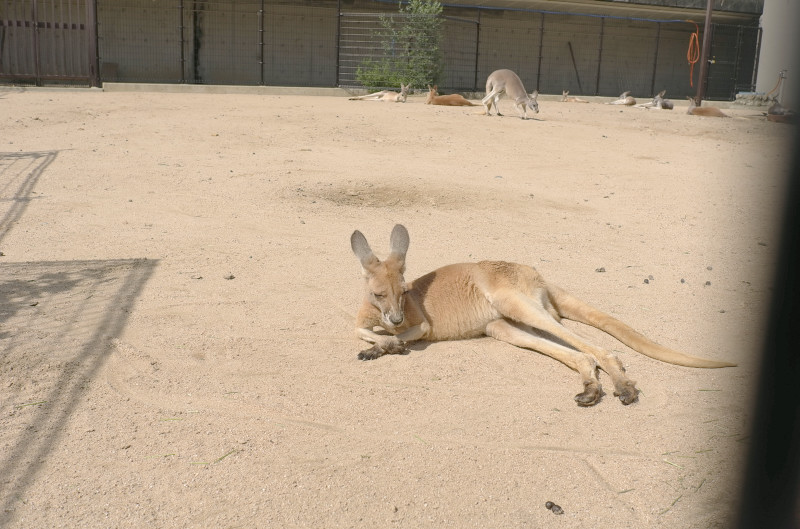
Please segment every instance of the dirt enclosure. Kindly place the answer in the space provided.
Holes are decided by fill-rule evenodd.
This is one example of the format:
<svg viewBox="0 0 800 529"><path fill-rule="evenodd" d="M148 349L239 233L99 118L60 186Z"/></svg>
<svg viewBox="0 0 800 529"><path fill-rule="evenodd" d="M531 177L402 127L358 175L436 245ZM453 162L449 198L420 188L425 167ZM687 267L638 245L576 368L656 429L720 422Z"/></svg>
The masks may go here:
<svg viewBox="0 0 800 529"><path fill-rule="evenodd" d="M592 104L568 104L542 96L536 120L517 119L507 98L500 101L505 117L480 116L481 107L430 107L417 95L404 104L353 101L333 96L26 90L6 89L0 97L0 350L0 525L7 527L237 527L728 528L738 501L739 473L748 443L754 378L777 236L774 225L789 156L790 127L765 122L754 108L728 109L732 120L687 116L683 105L670 112ZM360 267L349 246L350 233L359 228L379 255L385 255L392 225L403 222L411 234L407 278L451 262L502 259L532 264L548 279L629 323L660 343L700 356L739 362L736 368L701 370L660 364L585 326L569 325L617 353L642 392L638 403L625 407L613 395L607 376L600 374L608 395L594 408L578 408L572 397L582 389L577 374L548 357L488 339L415 345L410 354L360 362L352 322L362 293ZM547 500L562 506L563 516L545 509Z"/></svg>

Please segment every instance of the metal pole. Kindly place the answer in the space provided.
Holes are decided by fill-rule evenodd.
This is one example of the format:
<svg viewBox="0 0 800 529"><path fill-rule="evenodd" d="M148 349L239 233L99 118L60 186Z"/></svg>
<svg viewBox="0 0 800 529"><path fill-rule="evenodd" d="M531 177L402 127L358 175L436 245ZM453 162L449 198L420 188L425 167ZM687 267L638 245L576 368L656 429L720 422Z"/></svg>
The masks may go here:
<svg viewBox="0 0 800 529"><path fill-rule="evenodd" d="M601 22L599 39L598 60L598 65L597 70L596 83L595 96L599 95L599 88L601 75L602 59L603 50L604 30L605 17L601 17Z"/></svg>
<svg viewBox="0 0 800 529"><path fill-rule="evenodd" d="M705 95L708 69L708 58L710 53L711 41L711 20L712 16L713 0L707 0L703 38L703 43L700 61L700 69L698 87L695 98L697 106L700 106Z"/></svg>
<svg viewBox="0 0 800 529"><path fill-rule="evenodd" d="M658 68L658 55L660 44L661 22L657 22L657 28L656 41L654 54L653 71L651 81L651 95L655 95L655 86L656 76Z"/></svg>
<svg viewBox="0 0 800 529"><path fill-rule="evenodd" d="M33 0L32 5L33 29L34 64L34 68L35 82L36 86L42 86L41 77L40 54L40 44L39 19L37 1Z"/></svg>
<svg viewBox="0 0 800 529"><path fill-rule="evenodd" d="M539 33L539 49L537 71L536 86L536 90L539 91L539 82L541 75L541 69L543 57L543 53L542 49L543 45L544 30L545 18L545 13L541 14Z"/></svg>
<svg viewBox="0 0 800 529"><path fill-rule="evenodd" d="M478 74L479 66L480 44L481 16L481 11L480 8L477 12L476 34L475 41L474 70L474 78L473 91L478 91Z"/></svg>
<svg viewBox="0 0 800 529"><path fill-rule="evenodd" d="M90 70L89 75L90 85L94 87L101 87L101 82L99 68L99 47L98 40L99 34L97 14L97 0L90 0L87 4L87 13L88 15L87 26L89 46L89 66Z"/></svg>
<svg viewBox="0 0 800 529"><path fill-rule="evenodd" d="M180 83L186 83L185 64L186 60L185 55L184 12L184 0L179 0L179 12L180 22L179 26L180 34L180 62L181 74Z"/></svg>
<svg viewBox="0 0 800 529"><path fill-rule="evenodd" d="M341 67L340 63L341 59L341 35L342 13L341 0L337 0L337 16L336 39L336 51L335 74L335 86L341 86L340 79Z"/></svg>
<svg viewBox="0 0 800 529"><path fill-rule="evenodd" d="M265 9L264 0L261 0L261 3L259 13L259 66L260 64L259 84L263 86L265 84L264 71L264 62L265 58L264 53L265 41L264 43L265 25L264 26ZM337 59L337 69L338 67L338 57Z"/></svg>

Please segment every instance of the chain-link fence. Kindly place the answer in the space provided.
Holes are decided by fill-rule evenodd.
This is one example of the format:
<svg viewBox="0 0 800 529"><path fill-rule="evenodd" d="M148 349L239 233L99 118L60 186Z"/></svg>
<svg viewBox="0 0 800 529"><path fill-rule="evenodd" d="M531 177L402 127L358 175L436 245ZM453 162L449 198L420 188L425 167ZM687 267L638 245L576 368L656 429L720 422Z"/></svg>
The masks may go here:
<svg viewBox="0 0 800 529"><path fill-rule="evenodd" d="M340 0L160 0L0 0L0 80L18 83L96 82L131 82L343 87L363 87L356 74L366 61L387 55L386 45L381 40L381 17L397 17L396 5L354 0L343 5ZM518 72L528 90L560 94L563 89L575 94L613 96L627 90L642 98L664 89L675 98L696 90L700 67L692 69L687 59L687 48L698 25L688 22L474 7L445 7L442 22L440 89L483 92L486 77L495 69L508 68ZM737 92L754 90L760 33L758 26L713 24L706 98L732 100ZM398 42L390 49L401 50Z"/></svg>

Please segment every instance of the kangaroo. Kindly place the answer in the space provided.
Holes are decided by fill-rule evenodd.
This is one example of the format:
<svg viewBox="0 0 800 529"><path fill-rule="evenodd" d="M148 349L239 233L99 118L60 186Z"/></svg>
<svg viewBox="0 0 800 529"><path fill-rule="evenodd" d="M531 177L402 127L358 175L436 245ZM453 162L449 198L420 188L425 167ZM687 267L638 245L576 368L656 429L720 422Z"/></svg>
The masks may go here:
<svg viewBox="0 0 800 529"><path fill-rule="evenodd" d="M502 261L488 261L447 265L408 283L404 280L405 262L410 239L406 228L398 223L390 234L390 255L382 261L375 256L363 234L356 230L351 234L351 248L360 262L366 285L366 294L356 317L356 333L358 338L375 345L357 355L360 360L371 360L387 354L406 354L406 343L418 340L436 341L466 339L486 335L522 348L534 350L558 360L579 373L583 383L583 391L574 397L579 406L591 406L599 402L603 393L597 374L598 367L610 375L615 388L614 394L626 405L637 401L639 392L634 381L628 378L620 360L611 352L585 341L559 322L565 318L593 326L604 331L642 354L664 362L688 367L711 368L732 367L736 364L691 356L656 344L624 323L582 301L558 287L548 284L533 267ZM375 332L375 327L380 327L390 335Z"/></svg>
<svg viewBox="0 0 800 529"><path fill-rule="evenodd" d="M629 95L631 91L626 91L621 94L618 99L612 102L605 103L612 105L619 105L632 106L636 104L636 99Z"/></svg>
<svg viewBox="0 0 800 529"><path fill-rule="evenodd" d="M515 108L522 119L527 119L527 109L529 108L538 114L539 110L537 99L538 95L538 90L528 95L519 76L511 70L507 69L501 69L493 72L488 76L486 83L486 94L482 101L487 116L491 116L491 108L493 104L498 117L503 115L499 112L498 102L503 92L514 101Z"/></svg>
<svg viewBox="0 0 800 529"><path fill-rule="evenodd" d="M718 117L725 118L730 117L723 112L718 108L714 107L703 107L697 106L696 99L690 96L686 96L690 103L686 114L693 115L711 117Z"/></svg>
<svg viewBox="0 0 800 529"><path fill-rule="evenodd" d="M652 101L646 103L640 104L635 105L636 108L642 108L647 109L651 108L668 110L672 110L674 106L671 100L664 98L666 91L667 90L663 90L653 97Z"/></svg>
<svg viewBox="0 0 800 529"><path fill-rule="evenodd" d="M667 110L671 110L675 107L672 101L664 97L666 90L662 90L653 100L654 107Z"/></svg>
<svg viewBox="0 0 800 529"><path fill-rule="evenodd" d="M777 100L768 108L766 116L767 120L773 122L791 124L796 124L798 121L798 115L793 111L782 106Z"/></svg>
<svg viewBox="0 0 800 529"><path fill-rule="evenodd" d="M400 93L393 91L385 90L361 96L352 97L348 100L382 101L393 102L398 102L402 103L406 102L408 93L411 85L403 85L401 82L401 89Z"/></svg>
<svg viewBox="0 0 800 529"><path fill-rule="evenodd" d="M434 85L433 89L428 85L429 92L427 96L425 104L448 106L477 106L459 94L438 95L438 86Z"/></svg>
<svg viewBox="0 0 800 529"><path fill-rule="evenodd" d="M563 89L562 93L562 97L561 102L587 103L590 101L582 99L578 97L569 96L569 91Z"/></svg>

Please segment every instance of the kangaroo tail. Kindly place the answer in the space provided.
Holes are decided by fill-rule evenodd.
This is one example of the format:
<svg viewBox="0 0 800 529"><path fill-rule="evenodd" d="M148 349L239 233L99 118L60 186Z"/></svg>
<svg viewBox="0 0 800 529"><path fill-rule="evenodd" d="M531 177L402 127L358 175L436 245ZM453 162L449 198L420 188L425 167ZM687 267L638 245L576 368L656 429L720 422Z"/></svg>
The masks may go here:
<svg viewBox="0 0 800 529"><path fill-rule="evenodd" d="M649 357L663 362L687 367L708 368L734 367L738 364L728 362L712 360L689 355L657 344L631 327L557 287L548 285L548 290L551 302L562 317L595 327L607 333L638 352Z"/></svg>

